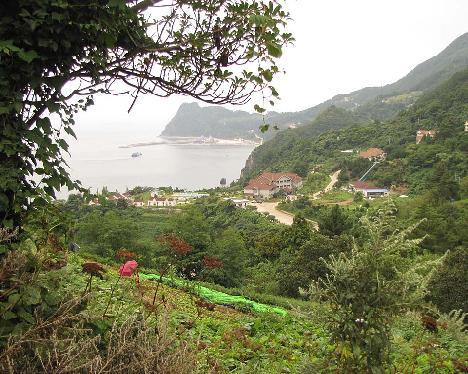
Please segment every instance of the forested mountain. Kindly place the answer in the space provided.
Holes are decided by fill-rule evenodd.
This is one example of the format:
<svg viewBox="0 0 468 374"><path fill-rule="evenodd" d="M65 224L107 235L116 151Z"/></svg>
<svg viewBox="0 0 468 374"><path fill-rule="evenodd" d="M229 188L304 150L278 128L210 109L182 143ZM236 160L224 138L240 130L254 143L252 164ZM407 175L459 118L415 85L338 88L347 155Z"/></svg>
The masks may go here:
<svg viewBox="0 0 468 374"><path fill-rule="evenodd" d="M297 129L284 131L274 139L265 143L254 150L242 174L243 180L264 170L293 170L298 163L306 163L309 168L317 164L327 164L332 168L346 168L351 162L352 155L339 152L348 149L364 149L368 147L381 147L388 153L387 161L380 166L373 177L384 185L401 184L409 185L415 192L426 189L438 166L443 167L446 173L463 177L467 172L468 133L464 131L464 124L468 117L468 69L458 73L434 90L421 96L414 105L398 114L393 120L386 122L373 121L363 126L363 118L354 112L335 107L330 108L317 117L311 125ZM418 145L414 144L417 129L434 129L438 131L436 139L426 139ZM328 128L339 128L345 124L349 127L317 134Z"/></svg>
<svg viewBox="0 0 468 374"><path fill-rule="evenodd" d="M322 111L334 106L356 112L351 123L345 122L341 125L352 125L357 117L367 120L373 119L382 120L390 119L401 110L413 104L421 94L432 89L446 80L455 73L468 66L468 33L465 33L454 41L438 55L422 63L416 67L406 76L394 83L381 87L369 87L347 94L340 94L320 104L302 111L281 113L275 112L266 113L265 120L267 124L276 125L282 130L287 129L291 124L302 125L307 125L314 121ZM195 103L190 104L182 104L175 116L167 125L161 135L168 136L212 136L222 138L233 138L238 137L253 138L255 134L266 139L272 139L278 132L273 130L265 133L260 132L259 127L262 123L262 115L240 111L233 111L217 106L201 107ZM318 128L312 132L318 133L322 130ZM335 124L334 128L343 126Z"/></svg>

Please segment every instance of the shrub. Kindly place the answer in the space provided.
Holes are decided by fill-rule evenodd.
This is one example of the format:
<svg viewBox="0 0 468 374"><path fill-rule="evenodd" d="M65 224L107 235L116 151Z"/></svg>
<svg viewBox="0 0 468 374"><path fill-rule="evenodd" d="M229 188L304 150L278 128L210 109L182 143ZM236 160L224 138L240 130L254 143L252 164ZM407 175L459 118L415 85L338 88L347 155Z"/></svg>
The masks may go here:
<svg viewBox="0 0 468 374"><path fill-rule="evenodd" d="M326 262L329 272L326 278L312 284L309 294L316 297L322 296L330 302L334 316L330 322L333 337L336 343L339 363L346 372L360 372L383 373L390 345L390 336L389 323L394 317L413 306L418 306L424 296L427 279L419 274L425 273L419 267L411 265L410 259L416 252L420 240L411 240L407 238L414 230L415 226L400 232L391 230L395 207L391 203L378 212L375 217L364 217L361 221L368 234L368 240L361 245L355 244L351 254L342 253L338 256L332 256Z"/></svg>
<svg viewBox="0 0 468 374"><path fill-rule="evenodd" d="M440 311L447 313L455 309L460 309L468 313L468 273L466 269L468 269L468 250L465 248L461 248L449 253L442 265L433 276L430 281L428 287L430 292L429 299L438 307Z"/></svg>

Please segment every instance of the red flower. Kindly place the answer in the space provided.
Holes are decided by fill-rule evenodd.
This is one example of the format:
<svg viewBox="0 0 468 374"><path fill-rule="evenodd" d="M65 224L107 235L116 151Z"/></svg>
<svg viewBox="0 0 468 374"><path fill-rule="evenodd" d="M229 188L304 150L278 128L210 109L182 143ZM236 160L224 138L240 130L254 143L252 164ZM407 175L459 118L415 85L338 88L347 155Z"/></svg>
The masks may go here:
<svg viewBox="0 0 468 374"><path fill-rule="evenodd" d="M120 267L119 272L120 276L125 277L131 277L137 269L138 268L138 264L136 261L132 260L130 261L128 261Z"/></svg>

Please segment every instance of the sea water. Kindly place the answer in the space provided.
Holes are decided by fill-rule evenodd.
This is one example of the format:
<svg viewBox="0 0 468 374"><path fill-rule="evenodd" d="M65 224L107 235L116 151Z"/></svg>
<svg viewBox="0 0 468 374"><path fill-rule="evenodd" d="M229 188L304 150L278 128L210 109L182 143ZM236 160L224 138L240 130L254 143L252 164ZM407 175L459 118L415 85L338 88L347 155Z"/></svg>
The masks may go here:
<svg viewBox="0 0 468 374"><path fill-rule="evenodd" d="M169 186L192 190L219 186L220 178L226 178L228 184L240 177L240 172L253 149L254 145L224 145L202 144L166 144L162 139L160 144L127 148L121 147L130 144L130 140L119 137L111 139L101 136L97 137L83 137L71 144L70 156L66 158L72 178L80 180L84 188L90 188L92 192L100 191L104 185L110 191L116 190L123 192L128 188L139 186ZM141 152L141 157L131 157L132 153ZM158 143L158 138L153 138L151 142ZM61 190L60 194L62 198L66 192Z"/></svg>

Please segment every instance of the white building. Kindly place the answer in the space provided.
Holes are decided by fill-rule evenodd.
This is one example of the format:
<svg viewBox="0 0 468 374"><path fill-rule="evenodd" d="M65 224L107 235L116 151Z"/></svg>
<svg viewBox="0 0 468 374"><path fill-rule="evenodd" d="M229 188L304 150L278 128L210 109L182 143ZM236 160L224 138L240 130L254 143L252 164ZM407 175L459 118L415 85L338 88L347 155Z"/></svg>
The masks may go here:
<svg viewBox="0 0 468 374"><path fill-rule="evenodd" d="M350 184L350 189L354 192L362 192L365 198L367 198L371 199L377 197L384 197L389 195L389 190L385 188L379 188L375 186L372 184L362 181L355 181Z"/></svg>
<svg viewBox="0 0 468 374"><path fill-rule="evenodd" d="M147 206L149 207L154 206L159 207L163 207L176 206L177 204L177 199L171 197L167 198L159 197L153 197L152 199L148 200Z"/></svg>
<svg viewBox="0 0 468 374"><path fill-rule="evenodd" d="M224 198L224 200L231 201L236 207L241 208L246 208L249 202L249 200L245 199L228 198Z"/></svg>

